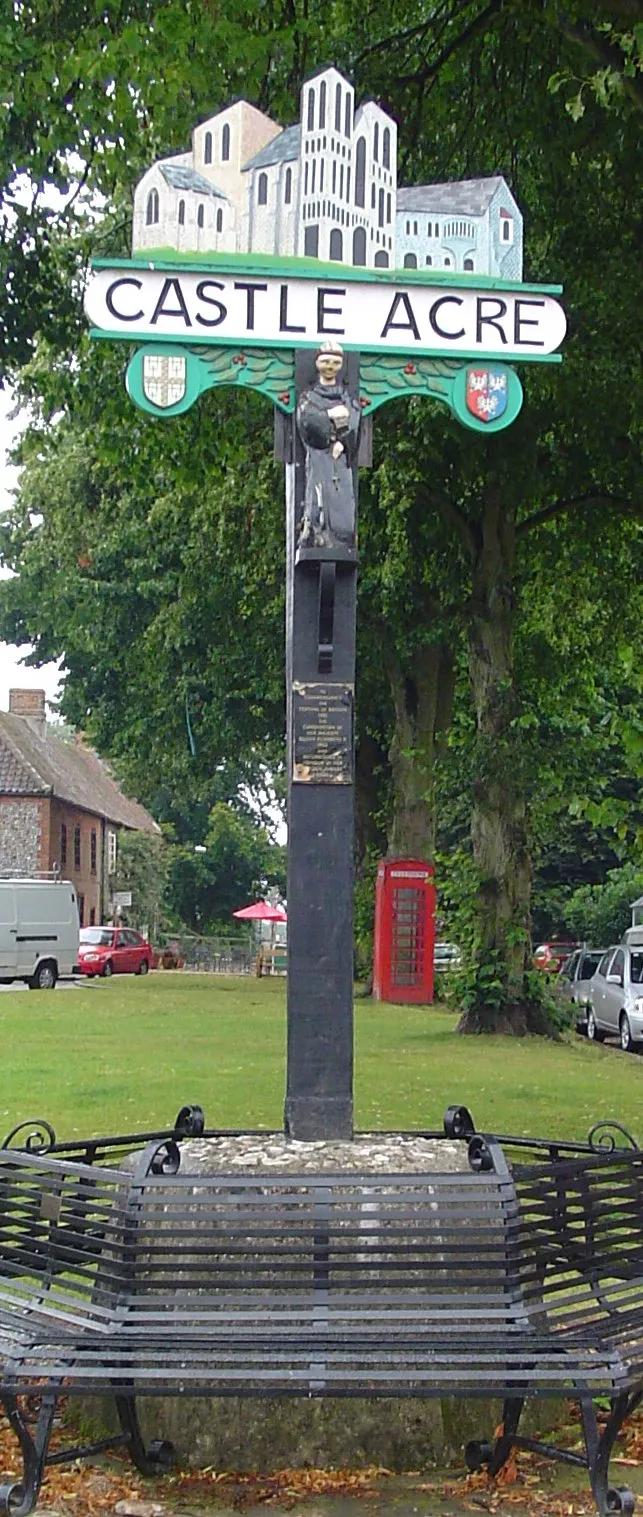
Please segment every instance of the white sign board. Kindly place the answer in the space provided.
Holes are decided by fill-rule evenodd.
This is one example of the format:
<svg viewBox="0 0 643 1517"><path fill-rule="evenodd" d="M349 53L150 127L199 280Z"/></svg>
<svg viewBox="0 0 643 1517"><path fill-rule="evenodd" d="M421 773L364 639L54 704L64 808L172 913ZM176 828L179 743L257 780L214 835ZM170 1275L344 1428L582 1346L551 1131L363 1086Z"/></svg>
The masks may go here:
<svg viewBox="0 0 643 1517"><path fill-rule="evenodd" d="M122 891L120 892L115 892L113 896L113 906L118 909L131 907L132 903L132 891Z"/></svg>
<svg viewBox="0 0 643 1517"><path fill-rule="evenodd" d="M174 339L215 344L257 343L264 346L313 347L332 337L348 349L397 353L486 355L505 360L544 358L555 353L566 332L564 309L554 297L536 287L488 288L467 284L382 282L343 278L339 267L336 280L262 274L238 276L216 270L166 270L126 265L102 269L94 274L85 293L85 311L92 325L112 337Z"/></svg>

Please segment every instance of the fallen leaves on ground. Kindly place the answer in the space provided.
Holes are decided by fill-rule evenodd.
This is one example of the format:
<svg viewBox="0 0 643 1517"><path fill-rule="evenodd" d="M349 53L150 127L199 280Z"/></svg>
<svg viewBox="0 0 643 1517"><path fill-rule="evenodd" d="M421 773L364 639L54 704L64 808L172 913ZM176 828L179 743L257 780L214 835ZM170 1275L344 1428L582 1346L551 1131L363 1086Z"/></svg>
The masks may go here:
<svg viewBox="0 0 643 1517"><path fill-rule="evenodd" d="M112 1513L118 1502L157 1502L170 1517L174 1508L180 1511L216 1504L243 1511L258 1505L288 1509L311 1498L334 1497L378 1500L392 1472L380 1465L361 1469L283 1469L268 1475L233 1471L179 1469L163 1478L148 1480L134 1472L126 1455L117 1452L91 1463L79 1461L67 1466L52 1466L47 1472L39 1504L63 1517L100 1517L107 1512ZM517 1451L494 1480L485 1471L444 1480L412 1477L412 1491L429 1493L434 1500L459 1503L462 1511L502 1517L585 1517L596 1512L589 1490L553 1490L550 1481L554 1465L534 1454ZM635 1466L643 1464L643 1413L626 1424L614 1464ZM21 1476L21 1463L16 1439L4 1417L0 1416L0 1481ZM70 1441L69 1431L60 1425L55 1428L51 1450L60 1449Z"/></svg>

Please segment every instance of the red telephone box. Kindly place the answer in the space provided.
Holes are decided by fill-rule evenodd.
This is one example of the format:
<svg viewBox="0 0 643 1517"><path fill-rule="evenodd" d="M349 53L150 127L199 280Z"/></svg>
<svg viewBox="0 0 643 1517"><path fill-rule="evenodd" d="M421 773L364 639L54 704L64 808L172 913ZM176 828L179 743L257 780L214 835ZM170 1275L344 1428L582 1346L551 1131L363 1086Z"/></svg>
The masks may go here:
<svg viewBox="0 0 643 1517"><path fill-rule="evenodd" d="M379 1000L404 1003L429 1003L433 996L433 964L435 933L435 911L436 895L433 866L423 861L411 859L394 859L380 861L376 885L374 949L374 997Z"/></svg>

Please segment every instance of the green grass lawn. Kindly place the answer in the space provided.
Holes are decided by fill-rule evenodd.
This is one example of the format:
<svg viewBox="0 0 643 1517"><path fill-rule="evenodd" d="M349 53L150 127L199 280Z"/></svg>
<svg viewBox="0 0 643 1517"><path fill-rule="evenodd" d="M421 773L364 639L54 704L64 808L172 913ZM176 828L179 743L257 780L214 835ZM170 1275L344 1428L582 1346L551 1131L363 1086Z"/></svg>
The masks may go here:
<svg viewBox="0 0 643 1517"><path fill-rule="evenodd" d="M0 1137L23 1117L48 1117L60 1137L169 1125L184 1102L200 1102L209 1126L235 1127L256 1126L281 1127L285 1077L285 981L155 973L146 980L128 976L53 994L6 991L1 996ZM453 1102L470 1106L478 1127L497 1131L584 1138L592 1122L609 1117L620 1119L642 1139L641 1100L643 1060L572 1037L562 1044L503 1038L460 1038L455 1034L456 1016L443 1009L389 1006L365 1000L356 1002L355 1123L361 1128L440 1127L445 1106Z"/></svg>

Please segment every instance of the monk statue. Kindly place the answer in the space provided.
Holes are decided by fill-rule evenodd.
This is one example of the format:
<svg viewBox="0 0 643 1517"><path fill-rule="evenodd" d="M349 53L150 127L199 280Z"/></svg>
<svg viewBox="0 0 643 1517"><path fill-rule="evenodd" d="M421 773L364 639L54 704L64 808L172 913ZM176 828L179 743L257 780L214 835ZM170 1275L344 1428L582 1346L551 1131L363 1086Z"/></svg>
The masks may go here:
<svg viewBox="0 0 643 1517"><path fill-rule="evenodd" d="M318 377L313 387L301 394L297 410L297 426L306 450L305 500L303 517L298 542L299 548L330 548L341 545L352 548L355 544L356 517L353 469L358 450L361 413L358 403L350 395L340 378L345 358L340 344L327 340L321 347L315 360Z"/></svg>

